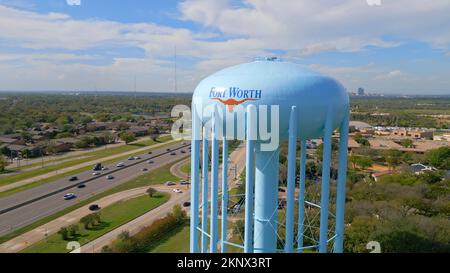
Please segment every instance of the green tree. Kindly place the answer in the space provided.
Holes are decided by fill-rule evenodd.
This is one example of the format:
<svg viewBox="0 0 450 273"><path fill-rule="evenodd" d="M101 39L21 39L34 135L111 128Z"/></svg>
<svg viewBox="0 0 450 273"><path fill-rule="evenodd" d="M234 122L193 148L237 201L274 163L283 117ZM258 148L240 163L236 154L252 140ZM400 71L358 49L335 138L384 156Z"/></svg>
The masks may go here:
<svg viewBox="0 0 450 273"><path fill-rule="evenodd" d="M88 214L90 215L85 216L80 219L80 224L82 224L87 231L92 225L93 227L94 221L94 220L92 216L92 214Z"/></svg>
<svg viewBox="0 0 450 273"><path fill-rule="evenodd" d="M69 226L68 231L70 236L74 237L74 236L78 234L79 228L80 227L76 224L72 224L74 225Z"/></svg>
<svg viewBox="0 0 450 273"><path fill-rule="evenodd" d="M0 172L4 172L7 165L8 164L7 161L3 155L0 155Z"/></svg>
<svg viewBox="0 0 450 273"><path fill-rule="evenodd" d="M449 170L450 168L450 147L441 147L441 148L429 151L425 154L426 162L437 168L445 170Z"/></svg>
<svg viewBox="0 0 450 273"><path fill-rule="evenodd" d="M148 188L146 192L149 196L150 197L154 197L154 196L157 192L157 190L153 188L149 187L151 188Z"/></svg>
<svg viewBox="0 0 450 273"><path fill-rule="evenodd" d="M386 151L385 152L385 159L390 169L395 169L401 162L402 155L401 151L393 149L391 149Z"/></svg>
<svg viewBox="0 0 450 273"><path fill-rule="evenodd" d="M67 227L61 227L59 231L58 230L58 234L60 234L63 240L68 240L69 236L69 231Z"/></svg>
<svg viewBox="0 0 450 273"><path fill-rule="evenodd" d="M135 137L134 133L130 132L124 132L120 134L120 139L126 143L127 144L128 144L136 140L136 135Z"/></svg>
<svg viewBox="0 0 450 273"><path fill-rule="evenodd" d="M414 147L413 142L411 139L403 139L400 141L400 145L401 145L406 148L412 148Z"/></svg>

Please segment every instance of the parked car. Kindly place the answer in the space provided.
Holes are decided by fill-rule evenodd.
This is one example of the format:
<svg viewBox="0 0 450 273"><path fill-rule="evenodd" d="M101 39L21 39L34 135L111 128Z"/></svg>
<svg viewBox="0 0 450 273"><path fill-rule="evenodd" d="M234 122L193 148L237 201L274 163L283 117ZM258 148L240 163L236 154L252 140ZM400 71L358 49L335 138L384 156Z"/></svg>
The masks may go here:
<svg viewBox="0 0 450 273"><path fill-rule="evenodd" d="M165 185L168 186L175 186L176 184L176 183L169 181L170 182L166 182Z"/></svg>
<svg viewBox="0 0 450 273"><path fill-rule="evenodd" d="M109 169L106 167L102 167L102 171L105 171Z"/></svg>
<svg viewBox="0 0 450 273"><path fill-rule="evenodd" d="M113 176L109 175L107 176L107 180L112 180L115 178Z"/></svg>
<svg viewBox="0 0 450 273"><path fill-rule="evenodd" d="M95 204L91 205L89 207L90 212L91 211L96 211L100 210L100 209L99 205Z"/></svg>
<svg viewBox="0 0 450 273"><path fill-rule="evenodd" d="M78 189L82 189L87 187L86 186L85 184L81 184L77 186Z"/></svg>
<svg viewBox="0 0 450 273"><path fill-rule="evenodd" d="M183 207L190 207L191 203L189 202L184 202L183 205Z"/></svg>
<svg viewBox="0 0 450 273"><path fill-rule="evenodd" d="M120 168L125 166L125 163L121 162L117 164L116 167Z"/></svg>
<svg viewBox="0 0 450 273"><path fill-rule="evenodd" d="M133 156L134 160L138 160L142 158L138 156L134 156L134 158Z"/></svg>
<svg viewBox="0 0 450 273"><path fill-rule="evenodd" d="M76 176L74 176L69 179L70 182L77 181L78 179L78 177Z"/></svg>
<svg viewBox="0 0 450 273"><path fill-rule="evenodd" d="M173 192L176 193L182 193L182 191L181 190L177 188L178 189L173 189Z"/></svg>
<svg viewBox="0 0 450 273"><path fill-rule="evenodd" d="M67 193L69 194L65 194L64 197L65 200L71 200L76 198L77 196L73 193Z"/></svg>
<svg viewBox="0 0 450 273"><path fill-rule="evenodd" d="M183 185L189 185L192 183L189 181L181 181L180 184Z"/></svg>
<svg viewBox="0 0 450 273"><path fill-rule="evenodd" d="M187 152L183 150L179 151L183 154L185 154Z"/></svg>

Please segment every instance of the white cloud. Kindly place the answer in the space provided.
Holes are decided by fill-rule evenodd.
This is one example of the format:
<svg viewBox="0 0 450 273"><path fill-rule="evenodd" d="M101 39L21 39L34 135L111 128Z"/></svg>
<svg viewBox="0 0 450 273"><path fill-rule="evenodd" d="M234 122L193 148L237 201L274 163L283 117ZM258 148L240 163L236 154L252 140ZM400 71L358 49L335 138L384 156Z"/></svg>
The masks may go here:
<svg viewBox="0 0 450 273"><path fill-rule="evenodd" d="M9 27L0 29L0 39L20 48L32 49L43 53L53 49L71 53L0 54L0 73L1 89L71 89L92 90L96 85L99 90L118 90L131 89L133 75L137 75L141 86L146 90L164 91L173 89L173 69L167 60L172 58L175 44L181 57L192 60L193 65L187 69L179 68L179 85L181 90L192 90L201 78L223 67L271 54L272 50L281 50L287 52L283 59L301 60L305 56L327 51L352 52L367 50L367 46L394 47L406 40L422 41L448 52L450 43L450 1L444 0L431 1L425 5L419 0L383 1L381 6L371 7L365 1L343 0L246 0L240 5L234 5L228 0L188 0L179 4L180 19L197 22L201 30L196 32L183 28L169 27L152 23L124 23L101 19L78 20L61 13L49 13L45 14L17 9L0 5L0 25ZM391 83L398 80L406 81L408 73L388 67L379 67L374 64L352 66L347 64L330 66L321 64L310 67L334 76L352 88L356 86L383 87L384 80L389 78ZM104 46L111 48L136 47L145 51L145 58L115 58L112 63L91 65L84 63L97 57L76 52ZM440 79L432 83L445 82ZM82 78L83 82L73 80Z"/></svg>
<svg viewBox="0 0 450 273"><path fill-rule="evenodd" d="M81 4L81 0L66 0L67 4L71 6L80 6Z"/></svg>

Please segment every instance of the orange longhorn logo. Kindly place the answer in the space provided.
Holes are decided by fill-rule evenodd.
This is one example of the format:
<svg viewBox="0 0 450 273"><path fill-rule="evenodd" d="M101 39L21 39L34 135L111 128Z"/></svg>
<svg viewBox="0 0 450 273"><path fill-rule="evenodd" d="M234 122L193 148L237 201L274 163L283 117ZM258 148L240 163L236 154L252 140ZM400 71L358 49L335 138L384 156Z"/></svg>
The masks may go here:
<svg viewBox="0 0 450 273"><path fill-rule="evenodd" d="M233 112L235 106L239 105L247 101L254 101L257 99L251 99L249 98L241 100L238 101L232 98L225 100L223 100L219 98L214 98L211 100L216 100L228 106L228 110L229 112Z"/></svg>

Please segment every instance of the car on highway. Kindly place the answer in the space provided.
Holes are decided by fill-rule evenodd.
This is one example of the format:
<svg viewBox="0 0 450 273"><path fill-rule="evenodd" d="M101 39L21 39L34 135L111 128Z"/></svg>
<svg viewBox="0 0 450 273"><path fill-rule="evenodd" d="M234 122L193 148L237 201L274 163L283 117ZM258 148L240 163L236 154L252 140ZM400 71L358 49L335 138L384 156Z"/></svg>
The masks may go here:
<svg viewBox="0 0 450 273"><path fill-rule="evenodd" d="M78 177L76 176L74 176L69 179L70 182L77 181L78 179Z"/></svg>
<svg viewBox="0 0 450 273"><path fill-rule="evenodd" d="M172 150L169 148L165 150L168 152Z"/></svg>
<svg viewBox="0 0 450 273"><path fill-rule="evenodd" d="M172 190L174 191L172 192L177 193L181 193L183 192L179 189L177 188Z"/></svg>
<svg viewBox="0 0 450 273"><path fill-rule="evenodd" d="M130 160L135 160L134 156L131 156L127 159L129 160L132 161Z"/></svg>
<svg viewBox="0 0 450 273"><path fill-rule="evenodd" d="M90 212L91 211L96 211L100 210L100 209L99 205L95 204L91 205L89 207Z"/></svg>
<svg viewBox="0 0 450 273"><path fill-rule="evenodd" d="M116 167L121 168L125 166L125 163L121 162L117 164Z"/></svg>
<svg viewBox="0 0 450 273"><path fill-rule="evenodd" d="M172 152L171 155L174 156L177 154L174 152Z"/></svg>
<svg viewBox="0 0 450 273"><path fill-rule="evenodd" d="M108 175L107 178L107 180L113 180L114 178L112 175Z"/></svg>
<svg viewBox="0 0 450 273"><path fill-rule="evenodd" d="M143 168L142 170L143 172L147 172L149 170L147 168Z"/></svg>
<svg viewBox="0 0 450 273"><path fill-rule="evenodd" d="M78 189L82 189L87 187L86 186L85 184L81 184L77 186Z"/></svg>
<svg viewBox="0 0 450 273"><path fill-rule="evenodd" d="M138 160L142 158L139 156L134 156L134 160Z"/></svg>
<svg viewBox="0 0 450 273"><path fill-rule="evenodd" d="M154 153L151 151L148 152L149 156L150 155Z"/></svg>
<svg viewBox="0 0 450 273"><path fill-rule="evenodd" d="M64 199L67 200L71 200L76 198L77 196L73 193L68 193L64 195Z"/></svg>
<svg viewBox="0 0 450 273"><path fill-rule="evenodd" d="M184 202L183 205L183 207L188 207L192 204L189 202Z"/></svg>
<svg viewBox="0 0 450 273"><path fill-rule="evenodd" d="M166 182L165 185L168 186L175 186L176 184L176 183L169 181L170 182Z"/></svg>
<svg viewBox="0 0 450 273"><path fill-rule="evenodd" d="M152 160L148 160L147 163L150 164L154 164L154 161Z"/></svg>
<svg viewBox="0 0 450 273"><path fill-rule="evenodd" d="M95 172L94 171L93 176L97 176L101 175L101 172Z"/></svg>
<svg viewBox="0 0 450 273"><path fill-rule="evenodd" d="M183 154L185 154L187 152L184 150L179 151Z"/></svg>
<svg viewBox="0 0 450 273"><path fill-rule="evenodd" d="M103 166L101 170L104 171L108 170L108 168L104 166Z"/></svg>

